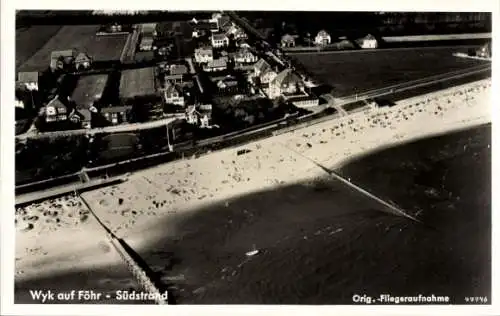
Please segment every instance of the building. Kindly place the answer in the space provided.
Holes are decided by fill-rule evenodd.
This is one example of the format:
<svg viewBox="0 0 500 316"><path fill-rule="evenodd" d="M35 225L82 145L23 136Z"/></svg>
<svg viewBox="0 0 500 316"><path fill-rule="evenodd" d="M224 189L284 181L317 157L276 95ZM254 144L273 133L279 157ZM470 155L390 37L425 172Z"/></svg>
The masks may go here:
<svg viewBox="0 0 500 316"><path fill-rule="evenodd" d="M295 47L295 37L289 34L286 34L282 36L281 41L281 47Z"/></svg>
<svg viewBox="0 0 500 316"><path fill-rule="evenodd" d="M18 74L18 78L17 82L22 85L24 85L29 91L38 90L39 78L39 73L37 72L19 72Z"/></svg>
<svg viewBox="0 0 500 316"><path fill-rule="evenodd" d="M211 61L213 61L213 52L212 48L208 47L204 47L206 48L199 48L195 49L195 53L194 58L195 56L195 62L200 63L207 63Z"/></svg>
<svg viewBox="0 0 500 316"><path fill-rule="evenodd" d="M286 97L286 101L290 102L295 106L299 108L307 108L314 107L319 105L319 98L311 96L306 95L303 95L299 96L294 96L287 98Z"/></svg>
<svg viewBox="0 0 500 316"><path fill-rule="evenodd" d="M223 71L227 69L227 57L222 57L209 62L208 62L203 68L204 71L208 72L212 72Z"/></svg>
<svg viewBox="0 0 500 316"><path fill-rule="evenodd" d="M176 84L168 84L164 92L164 98L166 103L168 104L172 104L182 106L186 105L185 104L185 102L184 95L182 87Z"/></svg>
<svg viewBox="0 0 500 316"><path fill-rule="evenodd" d="M114 125L115 125L128 122L132 108L132 106L113 106L111 107L105 107L101 108L100 112L103 117L109 122Z"/></svg>
<svg viewBox="0 0 500 316"><path fill-rule="evenodd" d="M76 57L76 52L73 48L69 50L59 51L53 51L51 54L50 64L50 68L52 71L59 70L63 70L68 69L73 66L74 61Z"/></svg>
<svg viewBox="0 0 500 316"><path fill-rule="evenodd" d="M254 66L254 77L260 78L259 79L260 83L266 85L270 83L277 75L276 71L274 71L268 62L263 59L260 59Z"/></svg>
<svg viewBox="0 0 500 316"><path fill-rule="evenodd" d="M376 38L373 35L369 34L368 35L358 40L357 42L361 48L366 49L374 49L378 48L378 42Z"/></svg>
<svg viewBox="0 0 500 316"><path fill-rule="evenodd" d="M202 128L210 128L212 119L212 106L213 105L209 104L196 105L198 106L193 105L186 107L186 121L190 124L197 125Z"/></svg>
<svg viewBox="0 0 500 316"><path fill-rule="evenodd" d="M187 66L180 64L173 64L169 66L169 71L170 75L184 75L188 74L188 70Z"/></svg>
<svg viewBox="0 0 500 316"><path fill-rule="evenodd" d="M233 24L228 28L226 32L226 37L227 35L228 39L231 34L235 40L246 39L248 38L246 33L239 27Z"/></svg>
<svg viewBox="0 0 500 316"><path fill-rule="evenodd" d="M139 50L142 51L151 51L153 48L153 44L154 40L152 36L147 35L143 35L143 36L141 39L139 46Z"/></svg>
<svg viewBox="0 0 500 316"><path fill-rule="evenodd" d="M217 48L224 47L229 45L229 41L228 37L224 34L219 33L217 34L212 34L211 39L211 41L212 47Z"/></svg>
<svg viewBox="0 0 500 316"><path fill-rule="evenodd" d="M487 58L491 58L492 56L491 42L488 42L488 43L481 47L476 53L476 54L478 57Z"/></svg>
<svg viewBox="0 0 500 316"><path fill-rule="evenodd" d="M164 78L165 85L170 84L182 84L183 82L183 75L181 74L166 74L165 73Z"/></svg>
<svg viewBox="0 0 500 316"><path fill-rule="evenodd" d="M66 106L60 101L58 96L55 97L57 98L52 99L45 107L44 109L45 119L47 123L57 122L64 121L68 119L68 111Z"/></svg>
<svg viewBox="0 0 500 316"><path fill-rule="evenodd" d="M95 75L81 76L78 80L76 87L71 94L70 99L75 105L76 110L81 116L81 123L84 128L91 128L91 113L97 113L99 108L102 106L101 102L101 98L108 81L108 74L99 74Z"/></svg>
<svg viewBox="0 0 500 316"><path fill-rule="evenodd" d="M269 87L268 96L273 99L286 94L295 94L300 92L303 88L303 84L302 79L289 68L287 68L281 72L270 82Z"/></svg>
<svg viewBox="0 0 500 316"><path fill-rule="evenodd" d="M258 61L258 57L252 53L249 49L241 49L234 55L234 59L235 63L240 64L250 64L255 63Z"/></svg>
<svg viewBox="0 0 500 316"><path fill-rule="evenodd" d="M140 25L140 27L141 33L144 35L148 35L152 37L155 37L157 34L157 23L144 23Z"/></svg>
<svg viewBox="0 0 500 316"><path fill-rule="evenodd" d="M317 45L329 45L331 42L331 36L324 30L320 30L322 31L319 31L315 38L314 43Z"/></svg>
<svg viewBox="0 0 500 316"><path fill-rule="evenodd" d="M78 70L82 70L89 69L91 66L92 61L90 57L85 53L84 52L80 52L76 57L74 62L75 64L75 68Z"/></svg>

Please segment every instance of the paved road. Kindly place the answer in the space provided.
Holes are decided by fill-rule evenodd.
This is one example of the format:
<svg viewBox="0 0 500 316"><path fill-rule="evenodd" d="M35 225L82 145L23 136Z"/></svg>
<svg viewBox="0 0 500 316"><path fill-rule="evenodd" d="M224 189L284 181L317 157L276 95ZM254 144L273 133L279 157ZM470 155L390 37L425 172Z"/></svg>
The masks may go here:
<svg viewBox="0 0 500 316"><path fill-rule="evenodd" d="M180 114L164 119L150 122L142 123L126 124L120 125L101 128L87 129L69 130L52 132L36 133L27 133L16 136L16 140L34 139L53 138L70 136L83 135L95 135L97 134L108 133L127 132L154 128L158 127L165 126L179 119L184 118L184 114Z"/></svg>
<svg viewBox="0 0 500 316"><path fill-rule="evenodd" d="M286 55L312 54L318 55L331 54L346 54L361 53L378 52L382 53L392 51L402 51L415 50L417 47L396 47L394 48L386 48L368 49L346 50L329 50L321 51L313 50L305 51L295 50L297 51L291 50L285 50ZM452 46L438 46L418 47L419 50L430 50L452 48L460 49L469 48L476 48L480 46L476 45L464 45L458 46L454 45Z"/></svg>

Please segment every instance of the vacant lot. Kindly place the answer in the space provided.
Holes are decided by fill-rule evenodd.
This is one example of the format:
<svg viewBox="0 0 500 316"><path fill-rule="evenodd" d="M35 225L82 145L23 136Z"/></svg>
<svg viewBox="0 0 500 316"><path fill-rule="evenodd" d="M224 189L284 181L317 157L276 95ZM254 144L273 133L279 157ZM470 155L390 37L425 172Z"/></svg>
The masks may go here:
<svg viewBox="0 0 500 316"><path fill-rule="evenodd" d="M455 57L451 54L458 51L467 51L468 47L429 47L423 48L342 52L306 53L294 54L293 58L298 61L318 80L333 87L337 96L345 96L364 91L385 87L391 85L454 71L487 63L483 61Z"/></svg>
<svg viewBox="0 0 500 316"><path fill-rule="evenodd" d="M60 30L62 26L56 25L40 25L42 26L25 27L16 29L16 45L15 49L16 59L16 68L17 68L24 63L40 49L44 44Z"/></svg>
<svg viewBox="0 0 500 316"><path fill-rule="evenodd" d="M127 35L105 36L97 36L96 32L99 26L95 25L71 25L67 26L63 26L56 35L51 38L32 56L27 61L20 65L20 70L25 71L41 71L46 69L50 62L50 56L52 51L61 50L74 49L88 53L96 61L110 61L119 60L121 52L126 41Z"/></svg>

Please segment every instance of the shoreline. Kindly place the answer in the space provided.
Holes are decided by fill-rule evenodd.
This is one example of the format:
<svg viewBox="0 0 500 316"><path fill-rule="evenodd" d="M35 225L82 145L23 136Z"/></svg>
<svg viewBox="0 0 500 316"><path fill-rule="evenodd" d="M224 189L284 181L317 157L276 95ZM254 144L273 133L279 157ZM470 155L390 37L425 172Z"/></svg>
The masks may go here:
<svg viewBox="0 0 500 316"><path fill-rule="evenodd" d="M183 233L175 230L156 226L160 220L171 217L185 216L202 205L222 203L229 204L231 199L253 192L257 192L324 176L324 171L305 158L287 149L292 147L301 154L328 167L337 167L384 147L390 147L439 134L469 128L491 122L490 104L484 94L491 89L491 79L477 82L398 102L394 107L369 110L369 117L365 112L315 125L248 144L216 152L196 159L184 160L157 166L131 174L128 182L84 193L84 197L101 220L136 250L144 248L148 244L166 235L173 236ZM38 222L36 228L26 232L18 228L16 236L16 282L41 277L41 270L48 274L59 270L57 259L67 256L67 269L81 269L122 263L111 255L95 257L104 248L98 230L103 232L92 217L87 222L54 229L55 224ZM479 87L467 102L457 91L472 89L469 87ZM50 203L43 202L36 205L50 211L56 210ZM29 208L26 217L39 211L36 206ZM243 155L236 154L241 149L251 150ZM67 243L79 244L78 248L70 247ZM17 275L20 270L24 270L24 275ZM426 127L425 133L421 127L423 123ZM454 100L447 103L446 98ZM438 94L440 100L434 100ZM391 129L395 124L399 127Z"/></svg>

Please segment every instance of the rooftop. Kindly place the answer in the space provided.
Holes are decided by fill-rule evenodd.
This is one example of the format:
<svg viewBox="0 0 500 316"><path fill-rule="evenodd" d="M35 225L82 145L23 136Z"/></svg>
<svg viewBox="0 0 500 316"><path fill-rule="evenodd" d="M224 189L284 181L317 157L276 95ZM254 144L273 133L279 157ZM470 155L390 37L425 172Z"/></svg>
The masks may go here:
<svg viewBox="0 0 500 316"><path fill-rule="evenodd" d="M18 75L18 81L21 82L38 82L39 78L39 73L37 72L19 72Z"/></svg>
<svg viewBox="0 0 500 316"><path fill-rule="evenodd" d="M227 36L225 34L221 33L216 33L218 34L212 34L212 39L215 40L223 40L227 39Z"/></svg>
<svg viewBox="0 0 500 316"><path fill-rule="evenodd" d="M273 83L281 86L286 85L291 85L302 82L299 76L295 74L290 68L286 69L281 72L274 78Z"/></svg>
<svg viewBox="0 0 500 316"><path fill-rule="evenodd" d="M98 75L81 76L78 80L76 87L72 93L71 98L76 104L77 108L88 108L94 105L94 103L100 99L105 88L108 80L108 74L100 74Z"/></svg>
<svg viewBox="0 0 500 316"><path fill-rule="evenodd" d="M207 67L211 68L226 67L227 65L227 60L224 58L220 58L218 59L214 59L213 61L209 61L207 64Z"/></svg>
<svg viewBox="0 0 500 316"><path fill-rule="evenodd" d="M173 75L181 75L186 74L188 73L188 69L185 65L179 64L175 64L170 66L170 74Z"/></svg>
<svg viewBox="0 0 500 316"><path fill-rule="evenodd" d="M156 94L155 84L155 80L154 67L149 67L145 68L131 69L123 70L121 74L120 85L120 98L125 99L133 98L138 96L151 95Z"/></svg>
<svg viewBox="0 0 500 316"><path fill-rule="evenodd" d="M51 59L56 59L60 57L76 57L77 52L73 49L68 49L70 50L54 51L51 54Z"/></svg>

